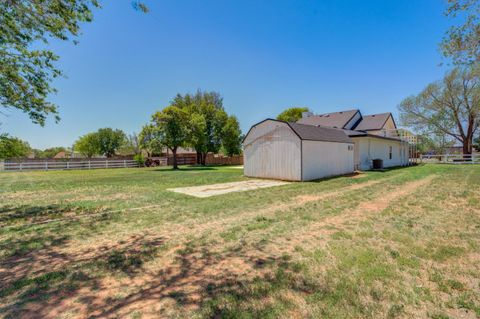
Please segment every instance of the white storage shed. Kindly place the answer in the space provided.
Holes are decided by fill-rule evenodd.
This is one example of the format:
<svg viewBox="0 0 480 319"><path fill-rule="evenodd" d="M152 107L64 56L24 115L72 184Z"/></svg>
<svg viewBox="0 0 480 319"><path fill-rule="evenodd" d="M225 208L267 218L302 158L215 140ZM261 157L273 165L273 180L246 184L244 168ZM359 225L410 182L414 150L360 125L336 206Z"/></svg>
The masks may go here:
<svg viewBox="0 0 480 319"><path fill-rule="evenodd" d="M269 178L296 181L305 181L352 173L354 169L354 143L343 130L339 129L285 122L271 119L267 119L252 126L243 141L244 149L244 175L251 177Z"/></svg>

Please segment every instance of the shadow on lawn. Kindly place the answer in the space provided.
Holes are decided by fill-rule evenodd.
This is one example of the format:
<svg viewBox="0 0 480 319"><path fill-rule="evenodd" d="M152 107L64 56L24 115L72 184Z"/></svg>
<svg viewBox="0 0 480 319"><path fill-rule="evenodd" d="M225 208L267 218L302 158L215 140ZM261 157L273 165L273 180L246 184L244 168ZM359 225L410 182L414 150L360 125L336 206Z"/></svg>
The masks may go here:
<svg viewBox="0 0 480 319"><path fill-rule="evenodd" d="M0 234L5 235L0 241L0 258L21 258L29 253L37 251L46 250L63 245L70 237L68 230L79 221L75 220L62 220L62 218L69 217L73 217L79 214L86 214L97 213L97 211L91 210L87 210L76 207L65 205L53 205L39 206L21 205L17 206L11 205L0 207ZM101 215L86 222L86 225L94 228L99 225ZM63 221L60 223L56 222L48 224L48 227L41 226L41 223L50 221ZM102 223L105 223L105 217L103 217Z"/></svg>
<svg viewBox="0 0 480 319"><path fill-rule="evenodd" d="M175 264L151 275L155 280L149 281L139 290L113 302L105 303L101 306L101 311L90 318L99 318L124 316L136 311L141 311L172 300L176 303L176 308L185 311L199 309L204 317L227 317L232 318L237 317L246 310L255 313L254 317L261 317L269 312L272 305L266 305L262 308L258 306L247 310L243 308L245 302L257 301L267 297L275 290L288 287L297 291L310 291L312 287L308 287L303 282L295 280L294 264L287 259L270 257L262 259L250 257L238 252L231 252L220 256L203 247L200 251L191 251L187 249L180 252ZM244 273L240 274L227 268L217 268L224 261L233 260L242 259L246 266L245 271L251 273L254 268L260 273L265 270L273 268L274 272L264 271L262 276L250 277ZM161 307L158 314L161 317L168 314L168 309Z"/></svg>
<svg viewBox="0 0 480 319"><path fill-rule="evenodd" d="M88 312L92 312L96 309L98 298L94 293L103 287L100 279L107 274L113 275L118 274L125 275L132 278L139 274L144 263L154 258L165 241L161 238L147 238L143 236L133 236L126 242L121 241L113 245L104 245L88 251L83 250L73 253L62 252L55 245L47 246L24 255L14 255L0 262L0 302L4 305L0 310L0 316L8 318L27 317L46 317L51 316L51 311L56 311L64 299L73 296L88 307ZM93 293L86 295L80 292L83 288ZM34 304L42 309L26 307L28 304ZM69 309L59 309L59 315ZM7 299L11 302L3 302Z"/></svg>
<svg viewBox="0 0 480 319"><path fill-rule="evenodd" d="M74 308L82 309L78 316L93 318L124 317L135 311L141 312L147 309L159 308L159 317L168 315L168 310L179 309L186 312L200 307L203 317L234 317L243 311L250 311L260 317L271 312L271 303L245 310L245 304L267 298L276 290L286 288L296 291L308 293L318 288L305 281L298 278L299 269L297 264L290 261L289 257L253 256L239 249L221 253L212 252L205 245L195 247L194 242L176 251L175 260L154 271L144 267L144 263L159 256L165 245L164 238L148 238L144 236L136 236L124 243L120 242L114 245L98 247L91 251L80 251L75 254L58 253L51 246L21 258L12 258L6 262L0 263L1 280L0 293L0 301L10 300L0 309L0 315L7 317L42 317L59 315ZM128 294L118 297L119 288L111 289L111 281L101 281L106 276L116 278L116 274L130 278L127 288ZM166 302L175 304L174 308L158 307Z"/></svg>
<svg viewBox="0 0 480 319"><path fill-rule="evenodd" d="M52 219L60 217L64 217L67 213L74 214L81 210L77 207L66 205L48 205L42 206L20 205L7 205L0 208L0 225L11 225L22 221L29 222L37 222L42 221L48 219Z"/></svg>

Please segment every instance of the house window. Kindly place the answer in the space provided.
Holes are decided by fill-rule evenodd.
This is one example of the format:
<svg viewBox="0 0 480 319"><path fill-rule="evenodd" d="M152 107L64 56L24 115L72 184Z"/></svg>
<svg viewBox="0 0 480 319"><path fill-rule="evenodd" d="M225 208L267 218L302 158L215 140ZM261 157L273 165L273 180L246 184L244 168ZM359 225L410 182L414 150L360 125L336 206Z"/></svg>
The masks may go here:
<svg viewBox="0 0 480 319"><path fill-rule="evenodd" d="M391 161L392 157L392 146L389 146L389 158Z"/></svg>
<svg viewBox="0 0 480 319"><path fill-rule="evenodd" d="M353 145L348 145L348 149L349 151L353 151L354 148Z"/></svg>

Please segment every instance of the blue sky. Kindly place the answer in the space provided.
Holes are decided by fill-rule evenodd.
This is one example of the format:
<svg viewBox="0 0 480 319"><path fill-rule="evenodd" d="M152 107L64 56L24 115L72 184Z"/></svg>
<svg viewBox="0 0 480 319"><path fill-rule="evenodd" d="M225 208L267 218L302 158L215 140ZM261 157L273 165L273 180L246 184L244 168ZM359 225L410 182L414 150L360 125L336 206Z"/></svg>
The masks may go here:
<svg viewBox="0 0 480 319"><path fill-rule="evenodd" d="M359 108L364 114L389 111L395 114L402 99L418 92L428 83L442 77L446 68L439 66L443 61L437 45L451 22L443 14L446 2L439 0L318 1L306 0L145 0L151 11L146 15L133 10L129 0L103 2L103 9L95 11L95 22L84 25L79 45L55 42L50 45L61 57L59 66L67 76L54 82L59 92L50 99L60 105L61 122L48 121L45 127L32 124L25 114L9 110L6 117L2 116L0 130L29 141L32 147L71 146L77 137L102 127L121 128L127 133L138 132L154 112L166 106L176 93L194 92L198 89L218 91L223 97L226 110L238 117L244 132L253 124L267 117L274 117L288 106L307 106L317 113Z"/></svg>

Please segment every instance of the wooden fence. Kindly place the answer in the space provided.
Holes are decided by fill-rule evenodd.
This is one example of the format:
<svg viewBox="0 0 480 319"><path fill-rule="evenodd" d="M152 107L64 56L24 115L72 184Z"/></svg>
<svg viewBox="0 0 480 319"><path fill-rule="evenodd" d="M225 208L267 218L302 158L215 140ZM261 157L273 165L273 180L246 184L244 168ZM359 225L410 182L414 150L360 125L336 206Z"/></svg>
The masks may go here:
<svg viewBox="0 0 480 319"><path fill-rule="evenodd" d="M205 165L243 165L243 155L231 156L232 157L217 154L213 154L209 153L206 158ZM196 154L177 154L177 165L195 165L197 159ZM168 161L168 165L173 165L173 156L169 154Z"/></svg>
<svg viewBox="0 0 480 319"><path fill-rule="evenodd" d="M208 154L206 160L206 164L209 165L243 165L243 155L229 156L218 155L212 154Z"/></svg>
<svg viewBox="0 0 480 319"><path fill-rule="evenodd" d="M138 167L139 166L137 162L133 160L109 160L104 159L100 160L76 160L72 161L66 160L24 161L15 162L11 161L0 163L0 170L9 171L54 170L62 170L85 169L99 169L122 168Z"/></svg>
<svg viewBox="0 0 480 319"><path fill-rule="evenodd" d="M186 153L188 154L177 154L177 164L180 165L192 165L196 164L196 154ZM167 165L173 165L173 156L169 154L167 162Z"/></svg>

